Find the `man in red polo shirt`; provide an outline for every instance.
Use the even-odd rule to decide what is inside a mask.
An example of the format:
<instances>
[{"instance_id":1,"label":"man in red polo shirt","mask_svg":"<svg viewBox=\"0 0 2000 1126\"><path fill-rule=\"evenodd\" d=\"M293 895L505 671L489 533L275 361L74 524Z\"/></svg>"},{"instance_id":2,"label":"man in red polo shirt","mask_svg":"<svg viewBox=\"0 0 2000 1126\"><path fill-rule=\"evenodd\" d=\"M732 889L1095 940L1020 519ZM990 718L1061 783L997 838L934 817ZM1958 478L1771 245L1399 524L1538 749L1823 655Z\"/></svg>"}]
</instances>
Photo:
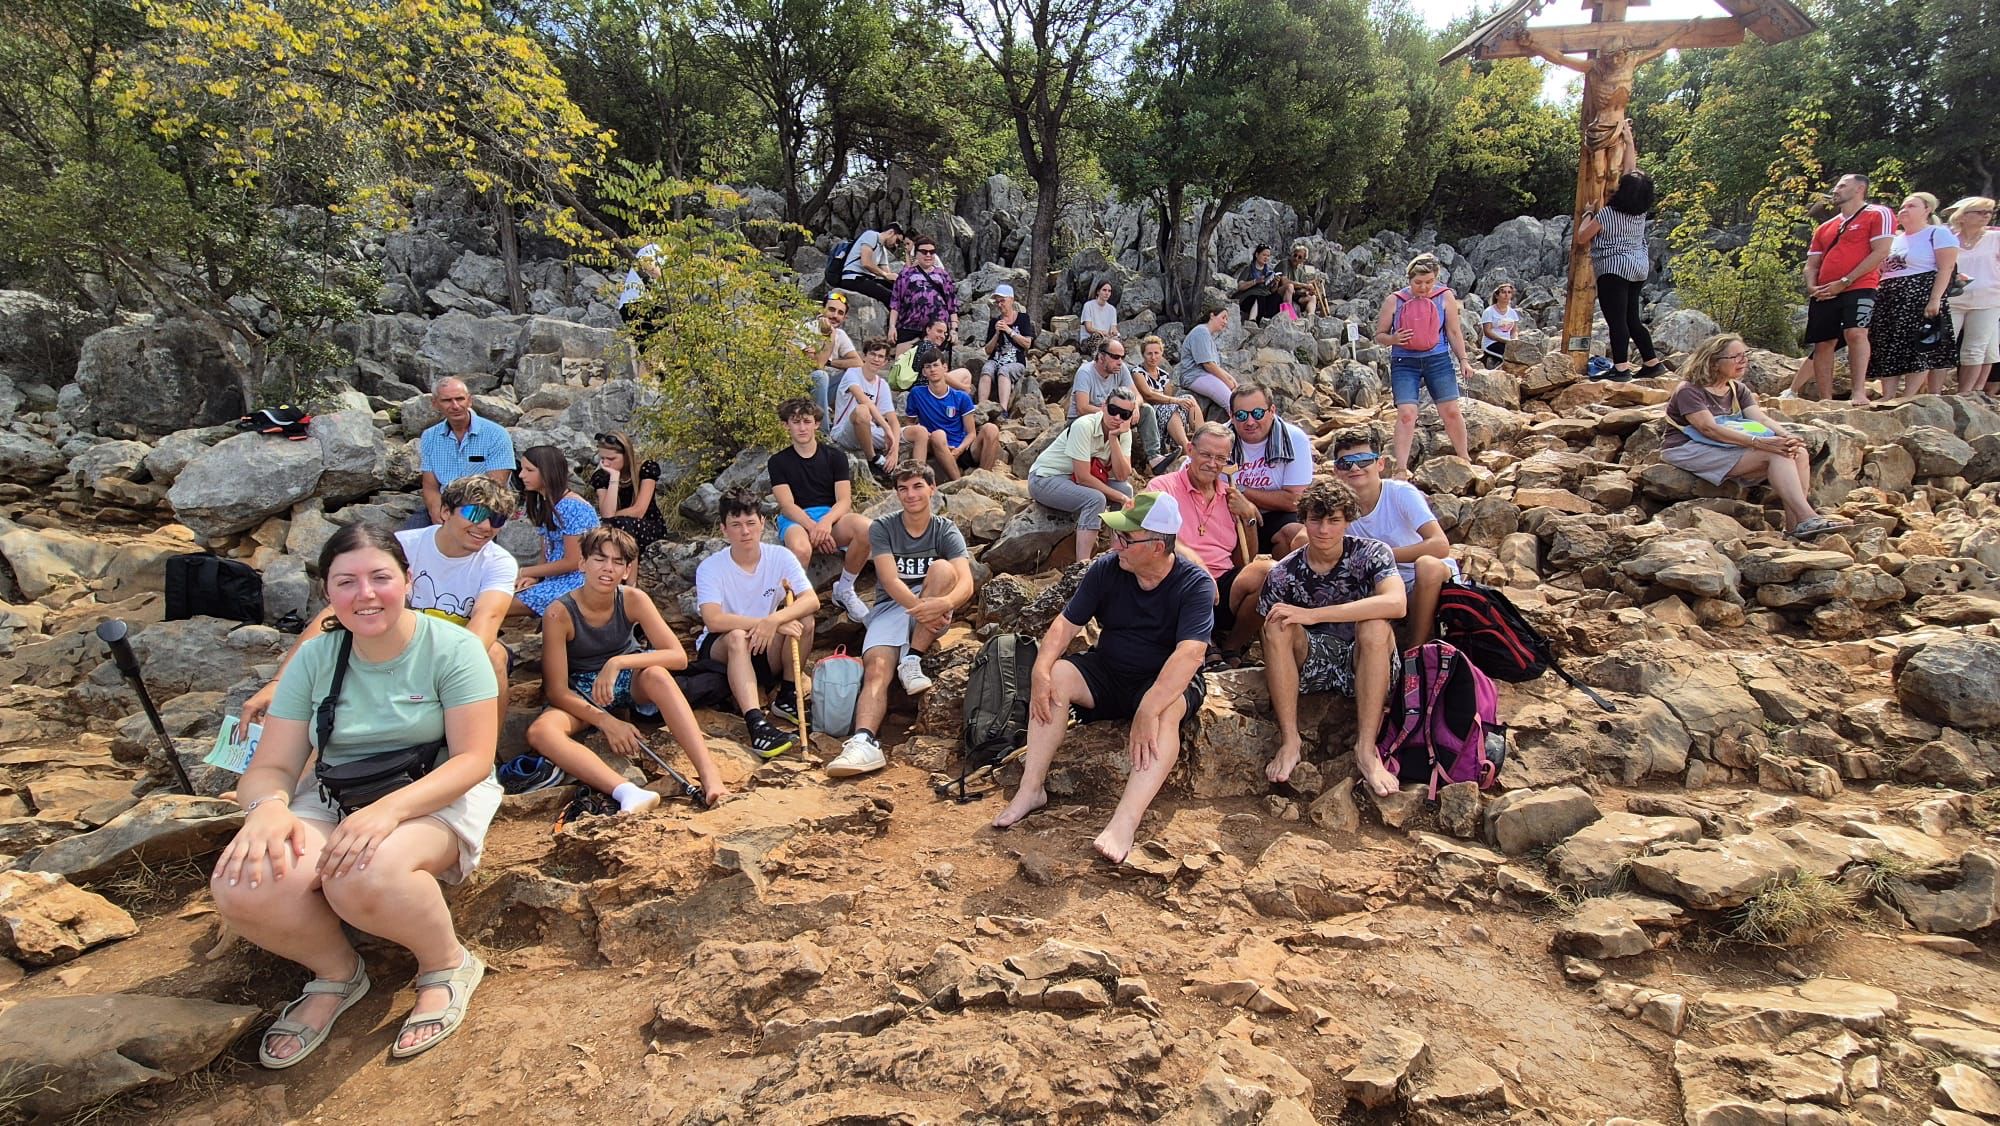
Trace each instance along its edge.
<instances>
[{"instance_id":1,"label":"man in red polo shirt","mask_svg":"<svg viewBox=\"0 0 2000 1126\"><path fill-rule=\"evenodd\" d=\"M1182 515L1182 527L1177 536L1176 553L1201 566L1216 584L1212 641L1217 648L1240 649L1246 637L1262 625L1256 609L1272 561L1267 555L1240 567L1234 562L1238 539L1238 519L1256 521L1258 509L1222 477L1234 444L1231 428L1220 423L1205 423L1192 435L1189 462L1183 469L1151 479L1147 488L1174 497Z\"/></svg>"},{"instance_id":2,"label":"man in red polo shirt","mask_svg":"<svg viewBox=\"0 0 2000 1126\"><path fill-rule=\"evenodd\" d=\"M1852 384L1850 399L1857 404L1868 403L1866 379L1870 355L1868 332L1882 262L1891 249L1896 227L1895 215L1886 207L1866 203L1869 181L1864 175L1851 173L1840 178L1832 192L1839 212L1820 225L1813 235L1804 269L1804 284L1810 298L1805 343L1813 350L1780 398L1795 398L1808 377L1815 379L1821 401L1833 396L1834 352L1842 339L1847 347Z\"/></svg>"}]
</instances>

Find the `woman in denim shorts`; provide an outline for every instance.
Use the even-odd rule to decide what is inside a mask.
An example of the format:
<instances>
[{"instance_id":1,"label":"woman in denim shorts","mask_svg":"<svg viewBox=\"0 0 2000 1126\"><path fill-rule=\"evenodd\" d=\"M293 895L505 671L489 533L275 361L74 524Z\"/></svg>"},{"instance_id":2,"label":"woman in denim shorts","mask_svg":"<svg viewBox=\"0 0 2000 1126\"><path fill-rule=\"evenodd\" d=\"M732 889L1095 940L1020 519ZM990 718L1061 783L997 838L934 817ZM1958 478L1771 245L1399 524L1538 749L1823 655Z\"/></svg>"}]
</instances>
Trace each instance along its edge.
<instances>
[{"instance_id":1,"label":"woman in denim shorts","mask_svg":"<svg viewBox=\"0 0 2000 1126\"><path fill-rule=\"evenodd\" d=\"M1409 286L1385 296L1379 312L1374 341L1391 348L1391 383L1398 414L1393 445L1395 472L1400 475L1407 471L1409 449L1417 426L1420 388L1427 388L1457 456L1469 459L1469 441L1461 407L1458 373L1469 365L1457 297L1440 283L1442 268L1438 258L1426 252L1412 260L1407 271Z\"/></svg>"}]
</instances>

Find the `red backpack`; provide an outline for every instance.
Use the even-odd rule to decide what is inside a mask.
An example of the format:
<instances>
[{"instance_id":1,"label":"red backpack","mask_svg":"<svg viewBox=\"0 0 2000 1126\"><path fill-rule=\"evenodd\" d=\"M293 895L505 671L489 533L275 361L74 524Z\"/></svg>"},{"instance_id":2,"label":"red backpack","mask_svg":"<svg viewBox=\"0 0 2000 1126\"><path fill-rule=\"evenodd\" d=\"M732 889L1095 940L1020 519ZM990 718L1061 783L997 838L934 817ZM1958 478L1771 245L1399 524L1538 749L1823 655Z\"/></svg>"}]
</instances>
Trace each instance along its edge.
<instances>
[{"instance_id":1,"label":"red backpack","mask_svg":"<svg viewBox=\"0 0 2000 1126\"><path fill-rule=\"evenodd\" d=\"M1411 352L1427 353L1436 348L1442 336L1446 313L1443 299L1452 291L1440 286L1425 300L1418 300L1407 287L1395 292L1396 308L1392 315L1391 334L1407 329L1411 334L1410 342L1402 347Z\"/></svg>"}]
</instances>

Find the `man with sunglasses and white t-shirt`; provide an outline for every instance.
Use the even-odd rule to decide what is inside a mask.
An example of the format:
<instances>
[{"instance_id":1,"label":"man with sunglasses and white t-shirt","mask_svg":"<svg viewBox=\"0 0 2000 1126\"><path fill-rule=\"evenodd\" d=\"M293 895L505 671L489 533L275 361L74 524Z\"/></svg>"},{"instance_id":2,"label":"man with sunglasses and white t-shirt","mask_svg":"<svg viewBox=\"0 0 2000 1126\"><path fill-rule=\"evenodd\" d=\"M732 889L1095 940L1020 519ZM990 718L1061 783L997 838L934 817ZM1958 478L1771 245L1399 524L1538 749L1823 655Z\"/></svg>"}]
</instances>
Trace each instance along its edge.
<instances>
[{"instance_id":1,"label":"man with sunglasses and white t-shirt","mask_svg":"<svg viewBox=\"0 0 2000 1126\"><path fill-rule=\"evenodd\" d=\"M511 603L519 566L511 554L494 541L495 534L518 509L516 493L482 474L457 478L441 490L444 521L434 526L400 531L395 533L410 566L409 608L470 628L485 646L499 684L498 704L504 724L507 695L508 651L498 640L499 629ZM263 719L275 695L278 676L248 699L241 712L241 732ZM331 614L314 614L284 662L288 664L305 642L322 633Z\"/></svg>"},{"instance_id":2,"label":"man with sunglasses and white t-shirt","mask_svg":"<svg viewBox=\"0 0 2000 1126\"><path fill-rule=\"evenodd\" d=\"M1231 458L1239 467L1234 479L1235 486L1260 512L1257 530L1259 552L1278 560L1304 543L1307 534L1296 512L1298 500L1314 477L1313 447L1307 433L1278 417L1270 391L1258 384L1245 383L1237 387L1229 400L1236 439Z\"/></svg>"},{"instance_id":3,"label":"man with sunglasses and white t-shirt","mask_svg":"<svg viewBox=\"0 0 2000 1126\"><path fill-rule=\"evenodd\" d=\"M1377 434L1367 426L1342 430L1333 438L1332 457L1336 478L1354 493L1359 509L1349 526L1349 534L1382 542L1392 550L1408 599L1406 647L1429 641L1442 585L1460 574L1449 554L1450 544L1423 493L1406 480L1382 478L1384 463Z\"/></svg>"}]
</instances>

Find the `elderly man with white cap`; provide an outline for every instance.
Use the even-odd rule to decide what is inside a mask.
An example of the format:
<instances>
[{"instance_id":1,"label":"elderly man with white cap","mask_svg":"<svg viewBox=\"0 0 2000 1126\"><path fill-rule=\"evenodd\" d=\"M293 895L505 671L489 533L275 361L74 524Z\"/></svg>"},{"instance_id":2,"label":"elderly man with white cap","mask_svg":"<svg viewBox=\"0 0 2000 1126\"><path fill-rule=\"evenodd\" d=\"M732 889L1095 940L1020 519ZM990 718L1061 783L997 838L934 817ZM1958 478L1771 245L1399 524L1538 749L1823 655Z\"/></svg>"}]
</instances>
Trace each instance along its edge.
<instances>
[{"instance_id":1,"label":"elderly man with white cap","mask_svg":"<svg viewBox=\"0 0 2000 1126\"><path fill-rule=\"evenodd\" d=\"M989 320L984 351L987 357L980 374L975 398L978 403L997 402L1002 414L1009 413L1014 385L1026 372L1026 361L1034 336L1032 328L1017 305L1012 287L1004 284L997 287L994 293L994 314ZM991 396L996 378L998 398Z\"/></svg>"},{"instance_id":2,"label":"elderly man with white cap","mask_svg":"<svg viewBox=\"0 0 2000 1126\"><path fill-rule=\"evenodd\" d=\"M1012 800L992 824L1004 830L1046 804L1045 779L1074 707L1081 722L1129 719L1132 771L1111 821L1092 843L1099 854L1114 864L1126 860L1142 818L1179 757L1181 719L1199 706L1206 686L1200 671L1213 621L1214 584L1204 569L1174 551L1182 519L1178 503L1165 493L1139 493L1129 508L1103 516L1103 523L1114 531L1114 549L1091 564L1070 600L1043 637L1033 669L1030 722L1023 775ZM1093 618L1100 628L1097 645L1081 653L1065 655L1070 644Z\"/></svg>"}]
</instances>

